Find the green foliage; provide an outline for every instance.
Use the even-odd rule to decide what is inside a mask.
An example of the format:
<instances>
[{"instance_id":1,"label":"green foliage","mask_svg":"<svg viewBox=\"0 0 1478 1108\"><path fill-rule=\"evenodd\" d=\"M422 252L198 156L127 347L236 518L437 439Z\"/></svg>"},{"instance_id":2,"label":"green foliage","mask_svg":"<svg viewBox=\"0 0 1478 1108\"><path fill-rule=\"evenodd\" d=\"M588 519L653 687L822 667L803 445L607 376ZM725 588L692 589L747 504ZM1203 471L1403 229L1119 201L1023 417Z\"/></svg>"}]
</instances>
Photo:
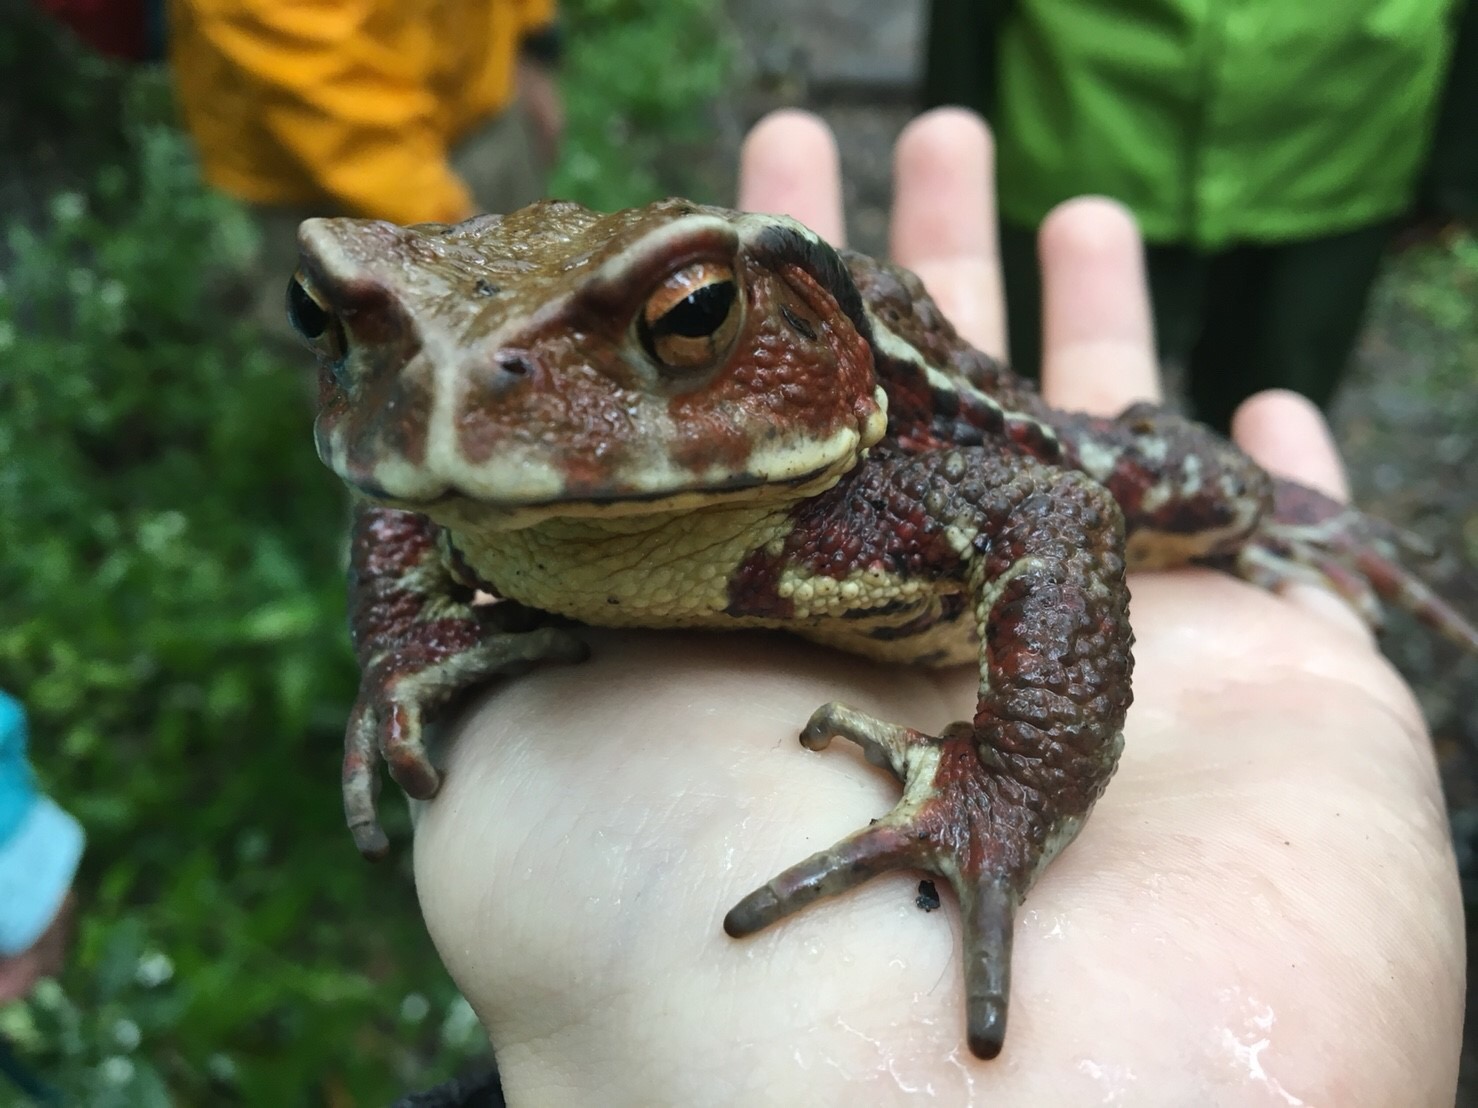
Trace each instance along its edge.
<instances>
[{"instance_id":1,"label":"green foliage","mask_svg":"<svg viewBox=\"0 0 1478 1108\"><path fill-rule=\"evenodd\" d=\"M682 144L695 144L704 138L708 107L721 91L730 65L716 0L578 0L562 4L568 47L564 86L569 127L561 163L552 183L552 194L607 211L638 204L672 192L692 192L697 183L682 173L673 151Z\"/></svg>"},{"instance_id":2,"label":"green foliage","mask_svg":"<svg viewBox=\"0 0 1478 1108\"><path fill-rule=\"evenodd\" d=\"M404 994L429 987L444 1011L455 1001L423 937L404 876L362 868L349 849L337 810L337 747L355 677L342 621L342 493L312 454L308 387L302 367L279 364L225 307L229 276L246 262L254 242L244 215L200 186L181 136L161 126L134 127L131 163L99 170L92 191L55 193L43 229L10 228L11 261L0 300L0 407L8 415L0 429L0 684L23 695L34 716L38 759L52 786L90 831L80 943L63 995L32 1013L37 1067L62 1076L77 1103L159 1104L163 1089L194 1103L232 1087L250 1103L290 1103L330 1081L362 1096L434 1077L394 1015Z\"/></svg>"},{"instance_id":3,"label":"green foliage","mask_svg":"<svg viewBox=\"0 0 1478 1108\"><path fill-rule=\"evenodd\" d=\"M249 284L255 231L241 210L201 186L184 139L168 124L167 84L159 73L125 72L87 57L32 20L0 28L0 60L26 90L0 107L0 136L11 168L0 167L0 193L15 195L0 250L0 686L24 698L33 718L34 754L46 785L88 828L78 944L63 980L0 1012L0 1032L76 1105L387 1103L401 1092L437 1081L482 1048L481 1030L440 969L418 919L405 856L390 870L360 864L343 829L337 788L341 735L355 680L343 620L343 494L312 453L309 387L301 364L283 364L232 308ZM689 139L723 71L709 0L585 0L564 7L570 24L568 157L561 190L596 204L634 203L657 192L655 163L676 138ZM391 836L406 839L405 815L388 802Z\"/></svg>"},{"instance_id":4,"label":"green foliage","mask_svg":"<svg viewBox=\"0 0 1478 1108\"><path fill-rule=\"evenodd\" d=\"M1478 311L1478 236L1469 231L1438 242L1410 249L1400 257L1378 293L1393 328L1392 340L1402 349L1431 354L1433 361L1430 372L1421 378L1424 387L1439 395L1444 403L1468 404L1478 410Z\"/></svg>"}]
</instances>

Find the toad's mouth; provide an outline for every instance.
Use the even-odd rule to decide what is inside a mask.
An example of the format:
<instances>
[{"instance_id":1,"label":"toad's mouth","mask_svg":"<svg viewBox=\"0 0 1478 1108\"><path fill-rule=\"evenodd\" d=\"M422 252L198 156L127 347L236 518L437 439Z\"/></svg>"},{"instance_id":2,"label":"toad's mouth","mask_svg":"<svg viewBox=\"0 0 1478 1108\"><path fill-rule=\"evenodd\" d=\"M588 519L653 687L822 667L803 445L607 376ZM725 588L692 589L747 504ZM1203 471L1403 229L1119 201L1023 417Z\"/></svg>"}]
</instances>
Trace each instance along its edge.
<instances>
[{"instance_id":1,"label":"toad's mouth","mask_svg":"<svg viewBox=\"0 0 1478 1108\"><path fill-rule=\"evenodd\" d=\"M825 491L858 464L881 436L886 419L883 404L873 404L858 423L843 424L816 436L756 433L741 458L717 450L696 456L668 448L669 436L653 435L618 444L622 450L563 450L531 432L520 442L470 458L455 435L431 433L419 440L401 435L397 423L387 432L385 420L363 425L321 415L314 429L319 456L348 485L378 503L438 518L450 512L496 517L539 518L652 513L710 503L792 499Z\"/></svg>"},{"instance_id":2,"label":"toad's mouth","mask_svg":"<svg viewBox=\"0 0 1478 1108\"><path fill-rule=\"evenodd\" d=\"M614 488L570 489L558 495L542 497L491 496L484 490L471 490L450 484L438 493L404 496L370 478L343 477L348 485L363 496L388 507L415 512L443 522L476 516L485 521L499 520L509 527L517 527L554 517L609 517L678 511L717 502L811 497L836 483L847 468L833 464L781 477L745 472L733 473L720 479L669 488Z\"/></svg>"}]
</instances>

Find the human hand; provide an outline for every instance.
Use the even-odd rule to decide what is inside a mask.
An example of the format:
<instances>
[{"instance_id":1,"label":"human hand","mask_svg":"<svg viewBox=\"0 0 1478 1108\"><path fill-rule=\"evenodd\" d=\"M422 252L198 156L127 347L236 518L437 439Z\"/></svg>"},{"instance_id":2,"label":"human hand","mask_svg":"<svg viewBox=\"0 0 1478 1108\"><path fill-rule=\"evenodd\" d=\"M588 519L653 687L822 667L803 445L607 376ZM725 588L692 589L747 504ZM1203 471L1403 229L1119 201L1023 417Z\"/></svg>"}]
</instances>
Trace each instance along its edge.
<instances>
[{"instance_id":1,"label":"human hand","mask_svg":"<svg viewBox=\"0 0 1478 1108\"><path fill-rule=\"evenodd\" d=\"M58 974L65 963L66 953L69 946L75 907L75 896L69 892L48 928L28 949L8 958L0 958L0 1005L24 999L41 979Z\"/></svg>"},{"instance_id":2,"label":"human hand","mask_svg":"<svg viewBox=\"0 0 1478 1108\"><path fill-rule=\"evenodd\" d=\"M925 1092L948 1104L1223 1103L1451 1104L1462 1006L1462 914L1431 750L1414 701L1353 617L1320 593L1276 597L1214 572L1187 570L1132 579L1137 664L1122 767L1078 840L1049 867L1017 916L1009 1035L999 1060L980 1063L966 1049L956 906L928 915L913 905L917 875L886 875L736 943L719 929L725 910L783 867L889 810L898 784L841 743L817 755L794 738L815 706L837 698L878 716L933 730L974 711L975 673L894 670L775 636L592 633L591 663L539 671L486 694L447 732L445 788L419 815L414 858L423 911L448 968L490 1031L510 1103L895 1103ZM1055 404L1108 412L1158 392L1138 242L1123 212L1104 201L1073 201L1044 227L1046 391ZM972 118L946 110L918 119L899 141L893 248L970 338L989 351L1005 348L989 198L989 142ZM835 150L814 120L787 112L761 123L746 145L741 204L794 214L837 242L842 234ZM1237 421L1240 441L1269 467L1323 487L1339 487L1338 463L1315 413L1287 395L1251 400Z\"/></svg>"}]
</instances>

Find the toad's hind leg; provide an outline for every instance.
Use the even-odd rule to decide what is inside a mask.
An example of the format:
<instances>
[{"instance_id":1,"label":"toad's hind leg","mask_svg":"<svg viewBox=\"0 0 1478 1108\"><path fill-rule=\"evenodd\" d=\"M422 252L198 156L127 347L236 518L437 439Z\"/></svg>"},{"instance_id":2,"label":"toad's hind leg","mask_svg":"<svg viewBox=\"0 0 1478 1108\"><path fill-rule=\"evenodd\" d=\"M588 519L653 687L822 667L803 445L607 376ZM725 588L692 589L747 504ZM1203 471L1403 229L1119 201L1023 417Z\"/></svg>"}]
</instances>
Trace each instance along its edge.
<instances>
[{"instance_id":1,"label":"toad's hind leg","mask_svg":"<svg viewBox=\"0 0 1478 1108\"><path fill-rule=\"evenodd\" d=\"M982 1059L999 1054L1005 1032L1013 912L1043 868L1076 834L1112 773L1120 753L1131 666L1120 514L1104 490L1081 476L980 450L889 462L836 497L854 496L847 514L866 523L865 510L904 511L907 504L889 501L895 489L928 506L932 519L908 530L886 526L878 533L899 534L897 554L939 559L933 571L960 580L972 597L982 648L980 690L975 715L936 736L877 720L838 704L816 711L801 736L804 745L818 750L836 736L857 742L871 760L892 770L903 783L903 796L888 815L790 868L743 899L725 918L725 929L734 937L746 936L823 897L841 893L886 870L922 869L949 880L962 906L968 1045Z\"/></svg>"},{"instance_id":2,"label":"toad's hind leg","mask_svg":"<svg viewBox=\"0 0 1478 1108\"><path fill-rule=\"evenodd\" d=\"M1464 648L1478 653L1478 630L1403 565L1403 547L1408 554L1415 544L1391 526L1312 489L1285 479L1275 479L1273 505L1235 553L1213 562L1254 583L1273 589L1292 582L1308 582L1332 589L1350 603L1370 626L1378 629L1383 621L1383 603L1400 608Z\"/></svg>"},{"instance_id":3,"label":"toad's hind leg","mask_svg":"<svg viewBox=\"0 0 1478 1108\"><path fill-rule=\"evenodd\" d=\"M734 938L751 934L817 899L843 892L883 872L901 868L919 868L946 878L955 891L963 917L967 1036L972 1053L988 1059L999 1053L1005 1032L1013 917L1024 890L1015 887L989 835L981 836L980 819L989 819L990 798L977 785L978 759L970 726L958 723L939 738L878 720L834 702L819 708L802 733L802 742L813 751L825 748L834 737L848 738L862 747L869 761L892 770L904 784L903 797L887 816L790 868L742 900L726 916L723 927Z\"/></svg>"},{"instance_id":4,"label":"toad's hind leg","mask_svg":"<svg viewBox=\"0 0 1478 1108\"><path fill-rule=\"evenodd\" d=\"M1194 563L1215 566L1268 589L1299 582L1316 584L1344 598L1373 629L1381 626L1384 605L1400 608L1469 651L1478 651L1478 629L1425 585L1405 564L1415 544L1389 525L1298 482L1271 476L1239 449L1202 426L1153 405L1139 403L1112 420L1075 414L1056 415L1054 425L1068 462L1085 470L1113 493L1126 516L1130 568L1151 569Z\"/></svg>"}]
</instances>

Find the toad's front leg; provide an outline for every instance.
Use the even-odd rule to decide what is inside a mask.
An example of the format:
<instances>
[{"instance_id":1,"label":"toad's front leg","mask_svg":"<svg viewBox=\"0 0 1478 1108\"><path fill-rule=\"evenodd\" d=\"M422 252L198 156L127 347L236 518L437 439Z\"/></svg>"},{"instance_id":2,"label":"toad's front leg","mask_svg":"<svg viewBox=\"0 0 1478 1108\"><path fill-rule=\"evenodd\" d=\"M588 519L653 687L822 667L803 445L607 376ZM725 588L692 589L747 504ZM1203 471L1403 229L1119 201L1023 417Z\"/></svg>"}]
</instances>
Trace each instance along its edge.
<instances>
[{"instance_id":1,"label":"toad's front leg","mask_svg":"<svg viewBox=\"0 0 1478 1108\"><path fill-rule=\"evenodd\" d=\"M962 914L968 1041L975 1055L994 1058L1004 1037L1013 912L1045 864L1075 836L1117 765L1130 695L1131 659L1121 515L1105 490L1082 476L985 450L962 450L946 455L881 460L832 499L844 504L849 525L898 536L898 548L882 553L885 568L903 566L957 581L968 590L981 643L979 700L973 720L954 724L937 737L830 704L817 711L801 736L807 746L818 750L836 736L851 739L903 781L903 797L888 815L791 868L742 900L724 919L729 935L746 936L821 897L840 893L883 871L911 867L946 877L958 895Z\"/></svg>"},{"instance_id":2,"label":"toad's front leg","mask_svg":"<svg viewBox=\"0 0 1478 1108\"><path fill-rule=\"evenodd\" d=\"M587 653L582 640L558 627L525 627L530 610L504 603L479 608L472 604L473 588L455 578L444 561L437 526L418 514L360 503L356 508L352 531L350 575L350 624L362 672L359 693L348 723L343 768L343 794L347 823L361 852L370 857L382 856L388 845L376 811L380 760L384 760L396 782L412 797L426 800L437 792L441 781L424 745L424 724L457 694L495 675L519 672L541 661L578 661Z\"/></svg>"}]
</instances>

